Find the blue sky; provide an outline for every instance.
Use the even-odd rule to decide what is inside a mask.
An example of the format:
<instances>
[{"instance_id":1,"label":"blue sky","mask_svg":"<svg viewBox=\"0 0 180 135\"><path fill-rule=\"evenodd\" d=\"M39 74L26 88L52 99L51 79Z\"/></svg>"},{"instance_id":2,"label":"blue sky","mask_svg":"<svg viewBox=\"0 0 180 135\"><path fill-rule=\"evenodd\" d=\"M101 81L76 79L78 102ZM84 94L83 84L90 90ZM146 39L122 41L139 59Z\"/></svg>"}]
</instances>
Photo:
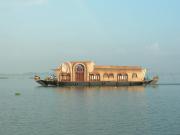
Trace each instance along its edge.
<instances>
[{"instance_id":1,"label":"blue sky","mask_svg":"<svg viewBox=\"0 0 180 135\"><path fill-rule=\"evenodd\" d=\"M55 67L64 61L79 60L94 60L97 64L124 65L140 65L156 72L179 72L180 66L180 52L179 54L180 46L180 0L153 0L149 1L141 0L62 0L0 0L0 73L19 73L33 71L47 71Z\"/></svg>"}]
</instances>

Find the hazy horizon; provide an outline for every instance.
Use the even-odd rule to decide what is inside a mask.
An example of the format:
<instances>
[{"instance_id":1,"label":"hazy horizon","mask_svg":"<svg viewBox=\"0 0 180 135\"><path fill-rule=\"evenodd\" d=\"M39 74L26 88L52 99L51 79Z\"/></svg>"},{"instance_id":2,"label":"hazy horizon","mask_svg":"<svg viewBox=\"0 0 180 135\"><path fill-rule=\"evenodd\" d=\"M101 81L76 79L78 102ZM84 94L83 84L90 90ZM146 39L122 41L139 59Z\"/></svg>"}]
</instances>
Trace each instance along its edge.
<instances>
[{"instance_id":1,"label":"hazy horizon","mask_svg":"<svg viewBox=\"0 0 180 135\"><path fill-rule=\"evenodd\" d=\"M180 1L176 0L158 0L147 1L139 0L135 1L131 0L122 1L110 0L112 1L104 0L67 0L65 1L59 0L0 0L0 15L1 19L0 24L0 73L16 73L49 71L51 69L55 68L64 61L83 60L91 60L100 65L139 65L155 72L179 72L180 66L180 52L179 54L180 46L180 8L179 10Z\"/></svg>"}]
</instances>

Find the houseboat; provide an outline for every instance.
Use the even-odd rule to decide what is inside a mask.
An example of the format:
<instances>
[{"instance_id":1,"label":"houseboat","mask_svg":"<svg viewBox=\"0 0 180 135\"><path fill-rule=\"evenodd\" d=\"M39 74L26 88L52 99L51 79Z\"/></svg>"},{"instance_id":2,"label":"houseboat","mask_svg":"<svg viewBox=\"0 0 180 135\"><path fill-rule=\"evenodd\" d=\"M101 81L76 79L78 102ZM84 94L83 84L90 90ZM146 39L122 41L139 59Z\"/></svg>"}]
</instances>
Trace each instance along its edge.
<instances>
[{"instance_id":1,"label":"houseboat","mask_svg":"<svg viewBox=\"0 0 180 135\"><path fill-rule=\"evenodd\" d=\"M42 80L39 76L35 76L35 81L43 86L134 86L152 84L156 84L158 80L158 77L154 77L153 79L146 79L146 69L139 66L110 66L96 65L94 62L90 61L74 61L70 62L66 62L62 64L55 69L54 70L55 75L53 75Z\"/></svg>"}]
</instances>

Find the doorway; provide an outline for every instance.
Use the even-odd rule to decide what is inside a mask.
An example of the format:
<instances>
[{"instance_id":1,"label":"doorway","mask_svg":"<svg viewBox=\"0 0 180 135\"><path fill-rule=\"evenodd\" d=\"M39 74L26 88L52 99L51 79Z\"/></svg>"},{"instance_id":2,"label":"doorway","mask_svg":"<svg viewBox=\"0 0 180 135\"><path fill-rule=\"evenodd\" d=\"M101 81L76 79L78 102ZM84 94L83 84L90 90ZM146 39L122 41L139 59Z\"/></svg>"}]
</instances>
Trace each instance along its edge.
<instances>
[{"instance_id":1,"label":"doorway","mask_svg":"<svg viewBox=\"0 0 180 135\"><path fill-rule=\"evenodd\" d=\"M78 64L75 68L75 80L79 82L84 82L84 66L82 64Z\"/></svg>"}]
</instances>

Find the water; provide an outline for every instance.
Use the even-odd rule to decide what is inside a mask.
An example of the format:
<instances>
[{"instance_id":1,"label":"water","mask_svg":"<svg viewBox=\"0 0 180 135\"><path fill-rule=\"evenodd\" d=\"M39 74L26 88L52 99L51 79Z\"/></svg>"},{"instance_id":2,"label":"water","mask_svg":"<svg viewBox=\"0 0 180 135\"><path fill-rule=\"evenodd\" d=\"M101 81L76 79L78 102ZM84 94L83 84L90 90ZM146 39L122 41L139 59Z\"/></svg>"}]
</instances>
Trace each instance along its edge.
<instances>
[{"instance_id":1,"label":"water","mask_svg":"<svg viewBox=\"0 0 180 135\"><path fill-rule=\"evenodd\" d=\"M161 85L152 87L103 87L85 88L81 87L77 88L70 87L65 88L51 87L46 88L40 86L30 79L20 79L0 79L0 135L119 135L117 134L126 135L176 135L180 134L180 85ZM21 95L15 95L15 93L21 93Z\"/></svg>"}]
</instances>

